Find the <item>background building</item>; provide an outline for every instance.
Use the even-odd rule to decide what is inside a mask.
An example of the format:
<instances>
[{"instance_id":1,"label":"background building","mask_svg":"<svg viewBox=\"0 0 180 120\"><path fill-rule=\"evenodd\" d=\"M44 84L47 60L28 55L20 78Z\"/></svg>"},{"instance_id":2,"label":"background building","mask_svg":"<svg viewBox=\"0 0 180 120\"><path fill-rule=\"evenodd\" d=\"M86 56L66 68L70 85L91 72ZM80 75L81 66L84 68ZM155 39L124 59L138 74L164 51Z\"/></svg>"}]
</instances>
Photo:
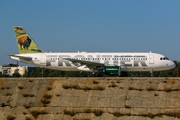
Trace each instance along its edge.
<instances>
[{"instance_id":1,"label":"background building","mask_svg":"<svg viewBox=\"0 0 180 120\"><path fill-rule=\"evenodd\" d=\"M0 66L0 72L2 72L2 74L12 76L15 72L16 74L16 72L20 74L21 76L25 74L26 71L29 75L33 70L36 70L38 68L36 67L22 66L23 67L16 65L18 64L8 64L6 65Z\"/></svg>"}]
</instances>

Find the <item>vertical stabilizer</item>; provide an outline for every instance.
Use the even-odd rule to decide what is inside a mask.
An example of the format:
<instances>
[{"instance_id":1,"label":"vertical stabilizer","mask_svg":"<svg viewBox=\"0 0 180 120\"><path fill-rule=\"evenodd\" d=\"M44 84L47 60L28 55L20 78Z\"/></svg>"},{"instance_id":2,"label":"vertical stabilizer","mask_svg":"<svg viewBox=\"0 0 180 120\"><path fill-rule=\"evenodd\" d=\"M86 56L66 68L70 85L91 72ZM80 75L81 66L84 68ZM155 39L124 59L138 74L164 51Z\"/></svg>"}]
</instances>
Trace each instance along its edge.
<instances>
[{"instance_id":1,"label":"vertical stabilizer","mask_svg":"<svg viewBox=\"0 0 180 120\"><path fill-rule=\"evenodd\" d=\"M16 38L18 46L19 52L20 54L33 53L44 53L37 45L33 40L26 32L22 27L14 27Z\"/></svg>"}]
</instances>

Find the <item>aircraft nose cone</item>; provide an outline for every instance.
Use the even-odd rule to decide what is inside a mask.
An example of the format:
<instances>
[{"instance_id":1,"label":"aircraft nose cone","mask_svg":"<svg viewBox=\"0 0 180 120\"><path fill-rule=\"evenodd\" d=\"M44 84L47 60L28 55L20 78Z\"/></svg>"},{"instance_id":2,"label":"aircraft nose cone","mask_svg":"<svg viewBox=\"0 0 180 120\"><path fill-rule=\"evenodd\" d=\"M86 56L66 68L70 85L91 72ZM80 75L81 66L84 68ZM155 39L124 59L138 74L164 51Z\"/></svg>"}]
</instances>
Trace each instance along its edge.
<instances>
[{"instance_id":1,"label":"aircraft nose cone","mask_svg":"<svg viewBox=\"0 0 180 120\"><path fill-rule=\"evenodd\" d=\"M176 65L172 60L171 63L168 65L173 68L176 66Z\"/></svg>"}]
</instances>

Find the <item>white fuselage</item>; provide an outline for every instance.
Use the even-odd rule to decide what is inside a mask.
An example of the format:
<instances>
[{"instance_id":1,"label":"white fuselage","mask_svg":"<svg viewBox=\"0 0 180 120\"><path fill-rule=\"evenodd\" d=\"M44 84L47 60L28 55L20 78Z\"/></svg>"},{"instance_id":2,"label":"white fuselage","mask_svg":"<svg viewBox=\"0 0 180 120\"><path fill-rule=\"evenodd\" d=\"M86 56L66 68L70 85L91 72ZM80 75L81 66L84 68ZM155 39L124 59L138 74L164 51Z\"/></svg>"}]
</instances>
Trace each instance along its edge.
<instances>
[{"instance_id":1,"label":"white fuselage","mask_svg":"<svg viewBox=\"0 0 180 120\"><path fill-rule=\"evenodd\" d=\"M83 61L88 61L94 63L101 63L105 65L106 66L119 66L121 67L121 71L159 71L171 69L175 67L175 63L170 60L163 55L155 53L104 53L93 53L80 52L76 53L43 53L23 54L17 54L13 56L10 56L10 58L15 60L29 64L38 66L40 67L52 69L66 71L92 71L94 70L90 67L85 66L80 63L67 60L66 58ZM26 57L32 59L25 59Z\"/></svg>"}]
</instances>

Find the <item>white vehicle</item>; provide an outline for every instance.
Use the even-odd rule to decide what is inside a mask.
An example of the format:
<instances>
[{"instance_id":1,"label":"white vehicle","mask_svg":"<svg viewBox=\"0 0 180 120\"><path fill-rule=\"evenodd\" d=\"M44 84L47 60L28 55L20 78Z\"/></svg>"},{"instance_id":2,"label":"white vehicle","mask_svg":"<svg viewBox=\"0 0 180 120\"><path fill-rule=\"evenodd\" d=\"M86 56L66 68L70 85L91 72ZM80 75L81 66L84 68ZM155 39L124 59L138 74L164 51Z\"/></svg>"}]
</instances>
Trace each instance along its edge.
<instances>
[{"instance_id":1,"label":"white vehicle","mask_svg":"<svg viewBox=\"0 0 180 120\"><path fill-rule=\"evenodd\" d=\"M121 71L158 71L167 70L171 69L175 67L175 63L163 55L155 53L150 52L150 53L118 53L97 53L99 52L93 53L82 52L72 53L48 53L41 50L36 44L33 40L26 32L22 27L14 27L16 38L18 44L19 52L21 54L9 55L11 59L25 63L45 68L64 71L86 71L94 73L96 72L113 75L121 75Z\"/></svg>"}]
</instances>

